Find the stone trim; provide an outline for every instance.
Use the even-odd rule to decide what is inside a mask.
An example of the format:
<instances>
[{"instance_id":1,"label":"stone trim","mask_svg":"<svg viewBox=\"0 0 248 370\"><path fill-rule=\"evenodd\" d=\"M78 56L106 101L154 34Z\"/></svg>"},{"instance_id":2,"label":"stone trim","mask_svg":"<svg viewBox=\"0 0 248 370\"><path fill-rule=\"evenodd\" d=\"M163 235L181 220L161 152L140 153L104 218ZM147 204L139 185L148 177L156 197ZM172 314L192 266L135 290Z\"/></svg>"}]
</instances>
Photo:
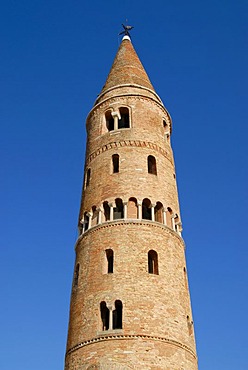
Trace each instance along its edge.
<instances>
[{"instance_id":1,"label":"stone trim","mask_svg":"<svg viewBox=\"0 0 248 370\"><path fill-rule=\"evenodd\" d=\"M110 149L128 146L135 147L146 147L152 149L161 154L167 159L168 159L170 163L174 166L174 163L170 156L168 155L167 151L162 148L156 144L151 142L140 140L119 140L121 141L108 142L110 143L104 145L93 152L86 158L86 166L89 166L90 162L102 153Z\"/></svg>"},{"instance_id":2,"label":"stone trim","mask_svg":"<svg viewBox=\"0 0 248 370\"><path fill-rule=\"evenodd\" d=\"M155 221L139 219L117 219L119 220L108 221L104 222L101 224L96 225L92 227L79 236L76 242L75 249L77 248L79 242L90 233L94 233L98 231L100 229L108 228L130 224L137 225L142 226L140 225L145 225L150 227L163 229L165 232L170 233L181 241L183 244L184 250L185 248L185 244L183 238L177 232L173 230L169 227L161 223L159 223Z\"/></svg>"},{"instance_id":3,"label":"stone trim","mask_svg":"<svg viewBox=\"0 0 248 370\"><path fill-rule=\"evenodd\" d=\"M110 334L106 334L106 335L93 338L90 339L82 342L69 349L66 353L66 356L75 351L79 349L88 345L103 341L114 340L124 340L141 339L145 339L159 341L164 342L168 344L170 344L185 350L189 353L196 359L197 359L197 357L194 351L189 347L178 341L164 337L155 336L147 335L139 335L141 334L134 335Z\"/></svg>"}]
</instances>

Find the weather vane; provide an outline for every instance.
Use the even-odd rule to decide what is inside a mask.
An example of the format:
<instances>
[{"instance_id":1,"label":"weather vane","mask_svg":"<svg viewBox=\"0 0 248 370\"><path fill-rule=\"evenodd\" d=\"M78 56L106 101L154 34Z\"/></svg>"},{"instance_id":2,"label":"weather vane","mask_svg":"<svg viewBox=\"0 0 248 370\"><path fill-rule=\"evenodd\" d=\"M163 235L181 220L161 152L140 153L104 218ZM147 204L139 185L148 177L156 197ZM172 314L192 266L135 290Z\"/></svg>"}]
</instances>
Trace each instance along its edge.
<instances>
[{"instance_id":1,"label":"weather vane","mask_svg":"<svg viewBox=\"0 0 248 370\"><path fill-rule=\"evenodd\" d=\"M124 29L124 31L120 32L119 35L123 35L122 34L126 35L130 37L130 35L129 31L130 31L135 27L127 25L125 26L123 23L122 26Z\"/></svg>"}]
</instances>

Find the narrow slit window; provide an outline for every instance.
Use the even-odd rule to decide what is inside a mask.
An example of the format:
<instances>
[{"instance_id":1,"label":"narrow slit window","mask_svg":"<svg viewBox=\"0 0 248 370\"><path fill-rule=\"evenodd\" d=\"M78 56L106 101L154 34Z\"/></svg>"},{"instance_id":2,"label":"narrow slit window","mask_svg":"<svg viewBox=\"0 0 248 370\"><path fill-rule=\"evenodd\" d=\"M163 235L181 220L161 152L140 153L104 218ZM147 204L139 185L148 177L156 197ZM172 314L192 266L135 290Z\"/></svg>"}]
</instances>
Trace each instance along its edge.
<instances>
[{"instance_id":1,"label":"narrow slit window","mask_svg":"<svg viewBox=\"0 0 248 370\"><path fill-rule=\"evenodd\" d=\"M122 107L119 109L120 115L121 118L118 121L118 129L129 128L130 126L129 113L129 109L124 107Z\"/></svg>"},{"instance_id":2,"label":"narrow slit window","mask_svg":"<svg viewBox=\"0 0 248 370\"><path fill-rule=\"evenodd\" d=\"M76 287L78 286L79 274L80 265L78 264L77 263L74 274L73 286Z\"/></svg>"},{"instance_id":3,"label":"narrow slit window","mask_svg":"<svg viewBox=\"0 0 248 370\"><path fill-rule=\"evenodd\" d=\"M157 175L156 160L154 156L149 155L147 159L148 169L148 173L155 175Z\"/></svg>"},{"instance_id":4,"label":"narrow slit window","mask_svg":"<svg viewBox=\"0 0 248 370\"><path fill-rule=\"evenodd\" d=\"M88 187L90 183L91 173L91 169L89 168L86 173L86 187Z\"/></svg>"},{"instance_id":5,"label":"narrow slit window","mask_svg":"<svg viewBox=\"0 0 248 370\"><path fill-rule=\"evenodd\" d=\"M107 273L110 274L108 273L113 273L114 265L114 253L112 249L108 249L104 252L106 253L107 267Z\"/></svg>"},{"instance_id":6,"label":"narrow slit window","mask_svg":"<svg viewBox=\"0 0 248 370\"><path fill-rule=\"evenodd\" d=\"M109 310L107 306L105 301L102 301L100 304L100 310L101 318L102 328L101 326L102 331L105 331L109 329Z\"/></svg>"},{"instance_id":7,"label":"narrow slit window","mask_svg":"<svg viewBox=\"0 0 248 370\"><path fill-rule=\"evenodd\" d=\"M113 173L118 173L119 171L119 156L118 154L114 154L113 156L112 154L112 165Z\"/></svg>"},{"instance_id":8,"label":"narrow slit window","mask_svg":"<svg viewBox=\"0 0 248 370\"><path fill-rule=\"evenodd\" d=\"M151 249L148 253L148 271L150 274L154 274L158 275L158 256L156 251L152 250Z\"/></svg>"},{"instance_id":9,"label":"narrow slit window","mask_svg":"<svg viewBox=\"0 0 248 370\"><path fill-rule=\"evenodd\" d=\"M115 310L113 310L113 329L122 329L122 314L123 306L121 301L120 300L116 300L115 303Z\"/></svg>"}]
</instances>

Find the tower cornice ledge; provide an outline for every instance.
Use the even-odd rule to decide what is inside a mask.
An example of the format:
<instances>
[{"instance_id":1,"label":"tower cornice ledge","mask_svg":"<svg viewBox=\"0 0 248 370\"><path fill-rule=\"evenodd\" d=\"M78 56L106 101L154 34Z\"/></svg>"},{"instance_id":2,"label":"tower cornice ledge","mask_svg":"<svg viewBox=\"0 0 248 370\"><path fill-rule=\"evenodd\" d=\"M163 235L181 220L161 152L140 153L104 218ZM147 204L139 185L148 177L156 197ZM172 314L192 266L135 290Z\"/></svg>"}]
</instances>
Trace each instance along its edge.
<instances>
[{"instance_id":1,"label":"tower cornice ledge","mask_svg":"<svg viewBox=\"0 0 248 370\"><path fill-rule=\"evenodd\" d=\"M147 91L156 97L161 104L163 105L163 103L161 99L157 93L153 90L147 87L141 85L135 84L118 84L120 85L116 85L106 90L99 94L98 98L96 100L95 105L99 104L103 96L112 91L120 88L129 87L134 88L138 88L142 90L146 90Z\"/></svg>"},{"instance_id":2,"label":"tower cornice ledge","mask_svg":"<svg viewBox=\"0 0 248 370\"><path fill-rule=\"evenodd\" d=\"M75 246L75 250L76 250L79 243L79 242L90 234L95 232L99 230L100 229L109 228L119 226L135 225L138 226L144 225L149 227L161 229L175 237L179 240L184 249L186 249L185 243L183 239L177 232L173 230L169 227L161 223L154 221L149 220L129 219L117 219L119 220L107 221L102 223L94 226L87 230L86 232L79 236L76 242Z\"/></svg>"},{"instance_id":3,"label":"tower cornice ledge","mask_svg":"<svg viewBox=\"0 0 248 370\"><path fill-rule=\"evenodd\" d=\"M148 340L161 341L171 345L176 346L187 351L189 353L195 358L193 359L197 359L196 353L189 347L186 345L178 341L169 338L156 336L148 335L137 334L135 335L127 335L107 333L103 337L103 335L92 338L82 342L69 349L66 354L66 356L75 351L85 346L96 343L96 342L112 340L130 340L139 338L141 339Z\"/></svg>"}]
</instances>

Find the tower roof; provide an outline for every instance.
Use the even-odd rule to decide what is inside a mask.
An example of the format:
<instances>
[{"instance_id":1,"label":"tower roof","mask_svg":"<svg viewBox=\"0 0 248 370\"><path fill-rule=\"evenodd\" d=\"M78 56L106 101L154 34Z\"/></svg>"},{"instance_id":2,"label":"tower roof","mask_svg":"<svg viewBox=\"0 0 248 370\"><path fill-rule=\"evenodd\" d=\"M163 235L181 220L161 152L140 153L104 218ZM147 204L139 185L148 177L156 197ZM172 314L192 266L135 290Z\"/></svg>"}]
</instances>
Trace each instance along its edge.
<instances>
[{"instance_id":1,"label":"tower roof","mask_svg":"<svg viewBox=\"0 0 248 370\"><path fill-rule=\"evenodd\" d=\"M145 87L154 91L154 89L144 68L130 40L129 36L124 36L122 40L121 44L115 58L111 69L101 93L102 94L107 90L117 86L130 84Z\"/></svg>"}]
</instances>

